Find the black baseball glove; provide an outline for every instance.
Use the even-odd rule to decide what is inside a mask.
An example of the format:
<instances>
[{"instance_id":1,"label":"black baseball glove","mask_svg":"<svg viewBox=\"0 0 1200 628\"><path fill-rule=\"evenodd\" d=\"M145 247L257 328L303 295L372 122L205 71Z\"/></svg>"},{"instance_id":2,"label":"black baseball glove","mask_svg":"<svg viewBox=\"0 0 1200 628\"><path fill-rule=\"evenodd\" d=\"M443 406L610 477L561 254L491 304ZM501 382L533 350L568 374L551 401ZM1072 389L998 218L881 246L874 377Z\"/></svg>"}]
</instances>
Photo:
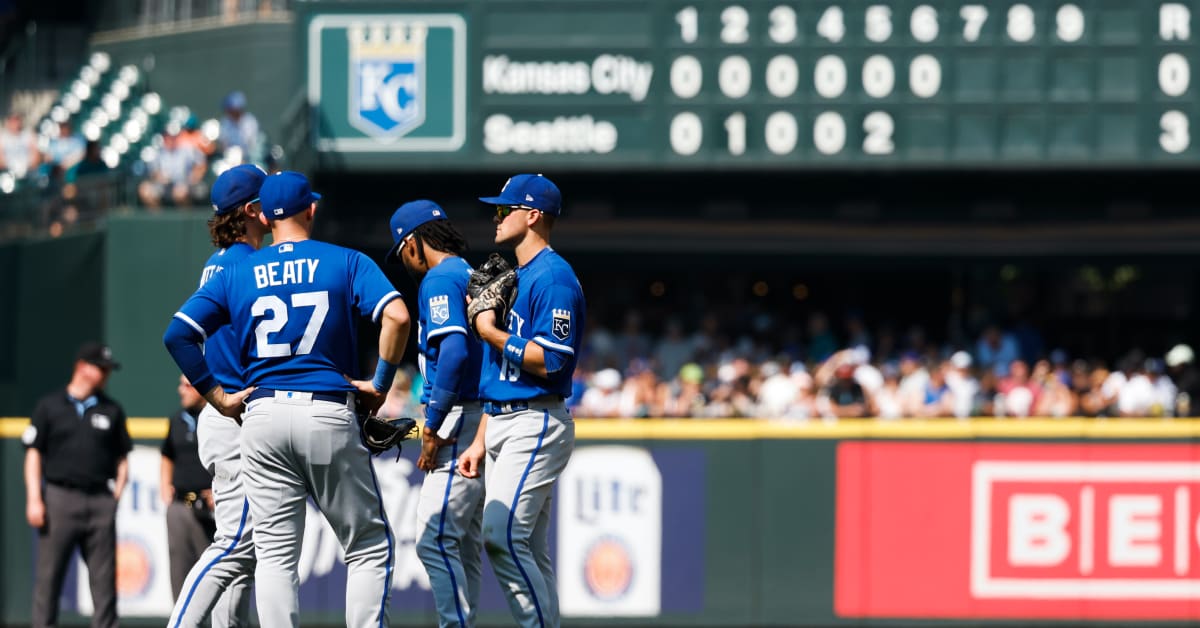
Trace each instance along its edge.
<instances>
[{"instance_id":1,"label":"black baseball glove","mask_svg":"<svg viewBox=\"0 0 1200 628\"><path fill-rule=\"evenodd\" d=\"M407 440L414 434L418 434L416 421L411 418L384 419L373 416L360 415L359 417L364 443L372 455L379 455L395 446L399 457L401 441Z\"/></svg>"},{"instance_id":2,"label":"black baseball glove","mask_svg":"<svg viewBox=\"0 0 1200 628\"><path fill-rule=\"evenodd\" d=\"M516 296L517 286L517 279L515 270L509 269L496 277L479 291L478 295L473 297L467 308L468 321L473 330L478 334L476 327L476 317L484 311L491 310L496 312L498 326L506 326L505 320Z\"/></svg>"},{"instance_id":3,"label":"black baseball glove","mask_svg":"<svg viewBox=\"0 0 1200 628\"><path fill-rule=\"evenodd\" d=\"M473 299L477 298L485 286L498 276L512 269L510 265L499 253L492 253L487 260L480 265L478 269L473 270L469 279L467 291L469 296Z\"/></svg>"}]
</instances>

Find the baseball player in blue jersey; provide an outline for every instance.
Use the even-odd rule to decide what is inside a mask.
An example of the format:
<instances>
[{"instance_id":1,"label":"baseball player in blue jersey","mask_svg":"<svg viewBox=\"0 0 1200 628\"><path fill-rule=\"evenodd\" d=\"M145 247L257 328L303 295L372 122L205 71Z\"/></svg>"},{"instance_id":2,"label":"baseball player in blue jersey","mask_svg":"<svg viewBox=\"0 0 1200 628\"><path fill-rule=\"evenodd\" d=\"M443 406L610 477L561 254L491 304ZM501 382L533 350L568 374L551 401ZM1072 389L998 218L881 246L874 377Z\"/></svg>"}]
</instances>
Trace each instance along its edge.
<instances>
[{"instance_id":1,"label":"baseball player in blue jersey","mask_svg":"<svg viewBox=\"0 0 1200 628\"><path fill-rule=\"evenodd\" d=\"M167 626L200 627L211 613L212 627L248 626L250 590L255 565L247 503L242 483L238 422L221 414L211 405L206 405L197 421L197 436L200 461L213 477L212 485L216 531L213 541L187 575ZM267 229L260 220L259 190L267 175L256 166L247 164L228 169L217 178L210 193L215 214L208 224L213 243L218 249L206 262L200 277L201 287L213 277L256 251L261 244ZM216 331L205 341L205 360L218 385L231 394L244 388L239 350L232 330L227 327Z\"/></svg>"},{"instance_id":2,"label":"baseball player in blue jersey","mask_svg":"<svg viewBox=\"0 0 1200 628\"><path fill-rule=\"evenodd\" d=\"M566 465L574 447L575 426L563 400L570 394L572 377L583 336L585 305L582 289L570 265L548 245L553 226L562 211L559 189L543 175L521 174L510 178L498 196L479 199L496 207L496 244L514 248L517 260L517 293L501 329L494 309L478 313L471 324L485 343L480 388L485 420L480 434L460 459L459 472L468 477L477 477L485 452L487 457L483 534L485 547L517 623L528 628L560 625L555 577L548 548L548 526L553 486Z\"/></svg>"},{"instance_id":3,"label":"baseball player in blue jersey","mask_svg":"<svg viewBox=\"0 0 1200 628\"><path fill-rule=\"evenodd\" d=\"M403 204L392 216L390 223L394 243L386 259L401 262L419 285L417 337L420 367L425 381L420 400L425 406L425 424L422 430L422 449L416 466L427 472L422 486L417 513L417 552L429 576L439 617L439 626L473 626L481 580L481 537L484 485L480 478L456 477L455 469L460 448L474 441L481 417L481 406L477 400L482 348L478 340L468 334L465 297L472 267L460 256L467 246L464 238L449 220L444 210L432 201L419 200Z\"/></svg>"},{"instance_id":4,"label":"baseball player in blue jersey","mask_svg":"<svg viewBox=\"0 0 1200 628\"><path fill-rule=\"evenodd\" d=\"M377 482L354 410L373 413L381 404L408 341L408 310L378 266L362 253L310 239L318 198L303 175L291 171L268 176L259 193L264 218L270 221L273 243L213 277L179 309L164 335L164 342L183 372L217 409L227 416L238 416L240 402L247 401L240 434L244 484L255 534L257 607L261 626L298 626L298 565L307 498L311 496L341 542L347 563L346 626L386 626L394 547ZM201 341L225 325L231 326L240 348L246 389L230 395L217 385L200 352ZM358 366L356 326L358 316L380 322L379 361L373 381L351 379Z\"/></svg>"}]
</instances>

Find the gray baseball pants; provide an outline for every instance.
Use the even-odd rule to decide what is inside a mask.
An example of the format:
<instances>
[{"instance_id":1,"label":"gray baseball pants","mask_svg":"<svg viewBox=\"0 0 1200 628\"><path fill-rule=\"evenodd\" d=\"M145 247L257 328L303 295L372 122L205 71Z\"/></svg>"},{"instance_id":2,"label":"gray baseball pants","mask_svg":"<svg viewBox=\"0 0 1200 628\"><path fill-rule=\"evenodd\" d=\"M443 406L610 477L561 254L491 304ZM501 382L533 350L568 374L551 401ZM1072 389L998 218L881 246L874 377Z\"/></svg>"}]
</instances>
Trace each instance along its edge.
<instances>
[{"instance_id":1,"label":"gray baseball pants","mask_svg":"<svg viewBox=\"0 0 1200 628\"><path fill-rule=\"evenodd\" d=\"M429 577L441 627L473 627L479 596L482 565L481 554L482 546L481 533L483 510L484 483L482 478L466 478L456 473L458 455L474 440L481 417L480 405L476 401L453 407L445 421L460 420L455 443L439 449L436 459L437 469L426 474L422 487L417 511L418 523L417 553Z\"/></svg>"},{"instance_id":2,"label":"gray baseball pants","mask_svg":"<svg viewBox=\"0 0 1200 628\"><path fill-rule=\"evenodd\" d=\"M395 549L374 470L353 409L353 396L347 393L347 403L313 400L311 393L278 391L275 396L252 401L245 411L241 442L245 487L255 528L257 607L261 626L298 626L298 564L304 531L307 497L311 496L341 543L347 564L346 625L351 628L383 627L388 625L387 608Z\"/></svg>"},{"instance_id":3,"label":"gray baseball pants","mask_svg":"<svg viewBox=\"0 0 1200 628\"><path fill-rule=\"evenodd\" d=\"M240 428L234 420L220 414L210 405L206 405L197 420L198 453L201 462L213 477L212 484L216 532L212 542L192 567L184 581L168 624L168 628L201 627L210 616L213 628L231 628L249 626L250 591L255 567L255 554L248 503L245 494L240 445Z\"/></svg>"},{"instance_id":4,"label":"gray baseball pants","mask_svg":"<svg viewBox=\"0 0 1200 628\"><path fill-rule=\"evenodd\" d=\"M508 600L514 618L521 627L558 627L560 623L556 581L548 545L548 528L553 486L565 467L574 448L575 426L572 418L561 401L547 406L490 416L487 429L486 493L483 520L484 543L497 578Z\"/></svg>"}]
</instances>

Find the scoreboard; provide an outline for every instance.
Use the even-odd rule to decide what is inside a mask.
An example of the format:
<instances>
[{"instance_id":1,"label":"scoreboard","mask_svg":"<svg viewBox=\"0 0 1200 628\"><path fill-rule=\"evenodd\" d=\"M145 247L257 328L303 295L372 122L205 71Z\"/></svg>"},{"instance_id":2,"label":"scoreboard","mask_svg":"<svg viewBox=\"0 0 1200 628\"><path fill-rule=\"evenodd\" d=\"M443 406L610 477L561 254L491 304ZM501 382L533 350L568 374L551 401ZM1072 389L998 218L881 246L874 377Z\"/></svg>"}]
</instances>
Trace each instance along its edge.
<instances>
[{"instance_id":1,"label":"scoreboard","mask_svg":"<svg viewBox=\"0 0 1200 628\"><path fill-rule=\"evenodd\" d=\"M1199 52L1192 23L1200 3L1143 0L850 0L794 1L770 0L524 1L494 0L459 4L342 4L309 3L303 14L313 147L350 165L500 168L552 162L556 168L785 169L824 167L1152 167L1196 165L1197 89L1190 74Z\"/></svg>"}]
</instances>

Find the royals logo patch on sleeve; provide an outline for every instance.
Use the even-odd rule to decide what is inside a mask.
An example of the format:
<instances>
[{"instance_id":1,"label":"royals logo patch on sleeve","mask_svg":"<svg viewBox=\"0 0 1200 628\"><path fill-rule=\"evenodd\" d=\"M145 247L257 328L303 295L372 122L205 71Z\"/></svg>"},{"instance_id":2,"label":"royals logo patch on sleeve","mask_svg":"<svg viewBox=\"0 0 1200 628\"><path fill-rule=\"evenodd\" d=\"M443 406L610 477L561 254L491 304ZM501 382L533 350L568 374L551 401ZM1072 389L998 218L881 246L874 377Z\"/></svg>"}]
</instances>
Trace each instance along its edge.
<instances>
[{"instance_id":1,"label":"royals logo patch on sleeve","mask_svg":"<svg viewBox=\"0 0 1200 628\"><path fill-rule=\"evenodd\" d=\"M571 331L571 311L564 309L554 309L552 312L552 332L555 338L561 341L565 341L569 338Z\"/></svg>"},{"instance_id":2,"label":"royals logo patch on sleeve","mask_svg":"<svg viewBox=\"0 0 1200 628\"><path fill-rule=\"evenodd\" d=\"M448 303L449 299L448 295L442 295L429 298L430 319L433 324L440 325L448 321L450 315Z\"/></svg>"}]
</instances>

